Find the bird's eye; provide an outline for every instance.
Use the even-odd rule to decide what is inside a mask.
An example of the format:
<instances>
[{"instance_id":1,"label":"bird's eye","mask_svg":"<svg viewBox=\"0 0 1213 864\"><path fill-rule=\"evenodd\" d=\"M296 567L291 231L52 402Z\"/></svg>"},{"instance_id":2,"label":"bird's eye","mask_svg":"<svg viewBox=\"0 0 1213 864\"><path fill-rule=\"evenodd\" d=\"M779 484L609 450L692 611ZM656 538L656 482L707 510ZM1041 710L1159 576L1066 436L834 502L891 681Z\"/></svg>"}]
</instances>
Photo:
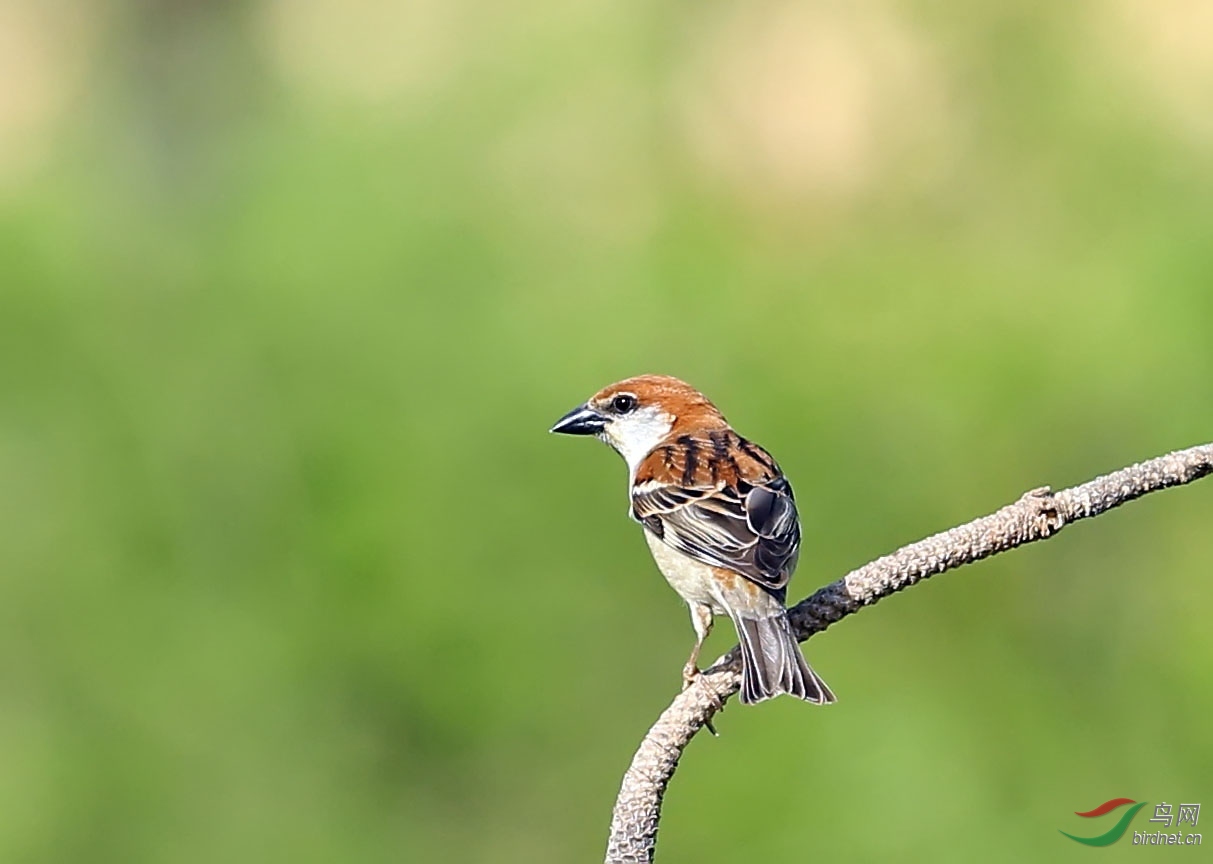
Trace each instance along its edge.
<instances>
[{"instance_id":1,"label":"bird's eye","mask_svg":"<svg viewBox=\"0 0 1213 864\"><path fill-rule=\"evenodd\" d=\"M627 414L633 411L637 406L637 401L636 397L630 394L618 394L612 398L610 405L612 411L619 415Z\"/></svg>"}]
</instances>

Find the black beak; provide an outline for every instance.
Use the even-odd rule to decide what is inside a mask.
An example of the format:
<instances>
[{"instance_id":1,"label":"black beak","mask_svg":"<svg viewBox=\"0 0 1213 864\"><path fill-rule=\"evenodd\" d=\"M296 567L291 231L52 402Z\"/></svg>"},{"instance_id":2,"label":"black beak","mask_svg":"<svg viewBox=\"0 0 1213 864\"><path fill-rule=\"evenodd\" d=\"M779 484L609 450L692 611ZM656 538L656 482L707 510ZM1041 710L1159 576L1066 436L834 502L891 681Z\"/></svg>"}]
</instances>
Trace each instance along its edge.
<instances>
[{"instance_id":1,"label":"black beak","mask_svg":"<svg viewBox=\"0 0 1213 864\"><path fill-rule=\"evenodd\" d=\"M564 416L551 428L550 432L573 435L595 435L602 432L608 419L584 404L572 410Z\"/></svg>"}]
</instances>

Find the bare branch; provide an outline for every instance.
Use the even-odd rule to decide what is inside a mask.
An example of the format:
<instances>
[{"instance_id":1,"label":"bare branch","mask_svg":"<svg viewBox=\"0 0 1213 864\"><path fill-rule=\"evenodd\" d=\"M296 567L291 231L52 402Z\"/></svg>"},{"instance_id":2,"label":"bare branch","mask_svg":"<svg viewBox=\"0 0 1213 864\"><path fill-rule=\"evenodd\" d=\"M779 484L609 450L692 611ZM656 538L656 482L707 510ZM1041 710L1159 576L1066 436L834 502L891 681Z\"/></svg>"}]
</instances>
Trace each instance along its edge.
<instances>
[{"instance_id":1,"label":"bare branch","mask_svg":"<svg viewBox=\"0 0 1213 864\"><path fill-rule=\"evenodd\" d=\"M844 617L931 576L1031 542L1049 538L1071 522L1098 515L1148 493L1192 482L1213 472L1213 442L1168 454L1053 494L1048 487L1033 490L994 513L920 541L874 561L825 586L789 610L789 618L801 642ZM736 646L698 679L695 685L678 695L647 733L624 777L615 807L606 857L607 864L652 861L664 792L686 745L740 687L740 656Z\"/></svg>"}]
</instances>

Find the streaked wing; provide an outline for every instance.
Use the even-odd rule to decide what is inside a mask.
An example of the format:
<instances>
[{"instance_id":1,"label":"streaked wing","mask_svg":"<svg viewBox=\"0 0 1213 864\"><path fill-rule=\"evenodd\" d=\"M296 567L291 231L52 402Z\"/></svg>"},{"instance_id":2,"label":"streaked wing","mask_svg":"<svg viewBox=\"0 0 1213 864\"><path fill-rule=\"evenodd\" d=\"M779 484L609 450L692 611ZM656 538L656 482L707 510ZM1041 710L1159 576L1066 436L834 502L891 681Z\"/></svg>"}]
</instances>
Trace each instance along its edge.
<instances>
[{"instance_id":1,"label":"streaked wing","mask_svg":"<svg viewBox=\"0 0 1213 864\"><path fill-rule=\"evenodd\" d=\"M633 494L633 514L668 545L701 562L734 570L768 590L779 591L786 586L797 560L800 536L798 517L790 485L782 476L776 476L758 486L739 479L719 483L713 488L688 488L651 481L637 486Z\"/></svg>"}]
</instances>

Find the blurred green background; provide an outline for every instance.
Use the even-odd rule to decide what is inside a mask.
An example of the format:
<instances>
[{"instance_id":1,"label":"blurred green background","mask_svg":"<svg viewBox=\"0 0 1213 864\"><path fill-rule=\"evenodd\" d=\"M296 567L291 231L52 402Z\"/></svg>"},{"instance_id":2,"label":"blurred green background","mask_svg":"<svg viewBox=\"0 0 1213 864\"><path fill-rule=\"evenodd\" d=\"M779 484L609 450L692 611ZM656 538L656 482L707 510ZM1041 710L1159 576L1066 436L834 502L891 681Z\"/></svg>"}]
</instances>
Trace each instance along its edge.
<instances>
[{"instance_id":1,"label":"blurred green background","mask_svg":"<svg viewBox=\"0 0 1213 864\"><path fill-rule=\"evenodd\" d=\"M0 23L0 862L567 862L600 859L616 786L643 732L676 691L693 631L627 515L623 464L598 443L551 438L548 425L604 383L646 370L678 374L708 392L740 430L773 450L797 488L806 534L794 598L895 547L989 511L1046 482L1059 487L1213 436L1213 58L1211 6L1192 0L1054 3L528 2L274 0L80 3L4 0ZM842 700L826 711L783 700L723 714L720 739L695 739L667 797L659 854L664 861L1010 861L1132 856L1130 841L1093 853L1057 833L1100 833L1071 814L1113 798L1212 803L1213 480L1148 498L1042 544L930 581L811 640L806 652ZM727 625L708 644L713 657L734 641Z\"/></svg>"}]
</instances>

